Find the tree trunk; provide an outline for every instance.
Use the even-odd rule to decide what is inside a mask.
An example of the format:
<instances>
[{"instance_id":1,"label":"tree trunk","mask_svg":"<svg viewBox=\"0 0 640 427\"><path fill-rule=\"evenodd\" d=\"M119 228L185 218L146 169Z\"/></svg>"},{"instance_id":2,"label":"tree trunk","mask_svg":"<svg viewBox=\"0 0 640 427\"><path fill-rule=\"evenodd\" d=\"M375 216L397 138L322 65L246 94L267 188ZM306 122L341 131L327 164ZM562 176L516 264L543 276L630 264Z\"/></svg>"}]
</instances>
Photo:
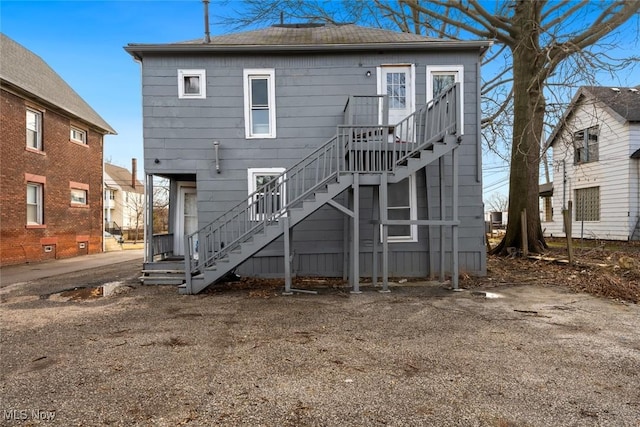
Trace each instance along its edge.
<instances>
[{"instance_id":1,"label":"tree trunk","mask_svg":"<svg viewBox=\"0 0 640 427\"><path fill-rule=\"evenodd\" d=\"M543 94L544 78L541 73L545 58L539 47L538 17L540 5L536 2L522 1L516 2L515 19L520 21L520 31L515 37L517 41L512 48L513 57L514 107L513 141L511 154L508 221L506 233L502 241L490 252L496 254L506 254L509 247L521 247L523 240L521 224L521 213L525 208L527 212L527 222L526 227L529 252L541 253L546 247L542 233L539 211L539 172L541 148L540 143L542 134L545 106L545 99Z\"/></svg>"}]
</instances>

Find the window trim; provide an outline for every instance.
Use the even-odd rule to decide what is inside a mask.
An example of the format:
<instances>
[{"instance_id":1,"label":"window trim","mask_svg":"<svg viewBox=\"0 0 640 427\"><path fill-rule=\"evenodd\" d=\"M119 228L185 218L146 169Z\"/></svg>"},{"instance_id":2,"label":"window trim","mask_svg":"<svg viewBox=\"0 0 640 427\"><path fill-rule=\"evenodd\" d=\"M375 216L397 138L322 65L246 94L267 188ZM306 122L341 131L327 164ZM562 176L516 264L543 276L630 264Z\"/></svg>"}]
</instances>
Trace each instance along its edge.
<instances>
[{"instance_id":1,"label":"window trim","mask_svg":"<svg viewBox=\"0 0 640 427\"><path fill-rule=\"evenodd\" d=\"M27 192L25 200L26 210L26 228L40 228L44 226L44 195L43 197L44 189L44 182L27 181L26 185L27 189L26 190ZM28 207L30 206L28 195L29 187L32 187L36 189L36 197L37 199L35 204L36 208L36 221L29 221L29 211Z\"/></svg>"},{"instance_id":2,"label":"window trim","mask_svg":"<svg viewBox=\"0 0 640 427\"><path fill-rule=\"evenodd\" d=\"M417 219L417 197L416 174L412 173L407 178L409 181L409 219L413 221ZM387 241L390 243L411 243L418 242L418 224L410 224L410 234L403 236L388 236ZM406 209L406 207L390 207L387 202L387 217L389 209ZM383 239L382 232L383 234L383 227L381 224L380 229L380 243Z\"/></svg>"},{"instance_id":3,"label":"window trim","mask_svg":"<svg viewBox=\"0 0 640 427\"><path fill-rule=\"evenodd\" d=\"M432 77L434 74L439 75L453 75L455 82L460 84L461 120L460 128L464 134L464 65L428 65L426 68L426 94L427 102L430 102L433 98L433 81Z\"/></svg>"},{"instance_id":4,"label":"window trim","mask_svg":"<svg viewBox=\"0 0 640 427\"><path fill-rule=\"evenodd\" d=\"M70 141L76 143L80 145L87 146L88 144L88 134L86 130L74 125L70 125ZM74 132L78 133L83 136L79 139L75 137L74 136Z\"/></svg>"},{"instance_id":5,"label":"window trim","mask_svg":"<svg viewBox=\"0 0 640 427\"><path fill-rule=\"evenodd\" d=\"M244 109L245 127L245 139L276 139L276 110L275 87L275 69L243 69L243 76ZM252 131L252 124L251 85L251 80L257 77L267 78L268 97L269 125L269 132L260 134Z\"/></svg>"},{"instance_id":6,"label":"window trim","mask_svg":"<svg viewBox=\"0 0 640 427\"><path fill-rule=\"evenodd\" d=\"M272 167L268 168L247 168L248 186L248 196L252 195L257 189L256 180L256 176L260 175L275 176L281 175L282 173L286 172L286 168L280 167ZM281 204L283 213L283 216L287 216L286 211L283 209L287 202L286 197L286 183L284 183L280 195ZM264 220L263 214L256 213L251 208L250 215L250 221L260 221ZM251 207L252 199L248 198L247 202L249 207ZM282 177L279 182L284 182L285 177Z\"/></svg>"},{"instance_id":7,"label":"window trim","mask_svg":"<svg viewBox=\"0 0 640 427\"><path fill-rule=\"evenodd\" d=\"M178 95L179 99L206 99L206 69L178 69L177 75L178 81ZM195 94L187 93L185 91L184 81L186 77L198 77L200 82L199 93Z\"/></svg>"},{"instance_id":8,"label":"window trim","mask_svg":"<svg viewBox=\"0 0 640 427\"><path fill-rule=\"evenodd\" d=\"M25 110L25 144L27 149L32 150L39 152L43 152L43 140L42 136L43 122L43 112L35 108L27 106ZM37 136L36 147L29 144L28 133L28 129L29 131L27 116L30 112L36 114L36 128Z\"/></svg>"}]
</instances>

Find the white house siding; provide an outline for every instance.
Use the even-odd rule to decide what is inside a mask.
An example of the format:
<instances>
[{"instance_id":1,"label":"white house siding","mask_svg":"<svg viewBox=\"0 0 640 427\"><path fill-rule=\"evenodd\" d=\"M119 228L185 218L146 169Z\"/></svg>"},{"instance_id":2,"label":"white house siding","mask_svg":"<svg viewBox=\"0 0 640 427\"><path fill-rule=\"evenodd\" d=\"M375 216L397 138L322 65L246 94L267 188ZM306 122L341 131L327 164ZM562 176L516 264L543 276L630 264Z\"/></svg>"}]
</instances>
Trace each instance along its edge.
<instances>
[{"instance_id":1,"label":"white house siding","mask_svg":"<svg viewBox=\"0 0 640 427\"><path fill-rule=\"evenodd\" d=\"M612 240L627 240L630 236L632 217L632 207L630 201L631 190L629 178L632 172L630 167L629 150L629 126L616 120L612 115L602 109L599 105L584 102L577 105L565 128L554 141L553 148L554 191L553 200L553 221L541 224L547 236L565 236L562 224L563 199L567 202L575 199L575 190L593 187L600 187L600 221L575 221L575 200L572 215L572 234L574 238L592 238ZM573 133L599 124L599 161L574 165ZM564 169L566 180L562 178Z\"/></svg>"}]
</instances>

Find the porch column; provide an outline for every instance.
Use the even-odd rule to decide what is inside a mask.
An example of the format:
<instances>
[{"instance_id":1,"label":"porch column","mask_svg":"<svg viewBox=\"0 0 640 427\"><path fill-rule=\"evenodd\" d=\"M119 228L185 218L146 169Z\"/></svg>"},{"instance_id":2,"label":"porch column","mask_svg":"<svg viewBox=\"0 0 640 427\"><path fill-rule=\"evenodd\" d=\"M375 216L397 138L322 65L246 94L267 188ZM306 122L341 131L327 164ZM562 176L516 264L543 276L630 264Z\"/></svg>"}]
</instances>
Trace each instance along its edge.
<instances>
[{"instance_id":1,"label":"porch column","mask_svg":"<svg viewBox=\"0 0 640 427\"><path fill-rule=\"evenodd\" d=\"M144 245L145 249L144 253L145 253L144 262L153 262L153 189L153 174L145 174L145 196L146 206L144 218L144 228L145 241Z\"/></svg>"}]
</instances>

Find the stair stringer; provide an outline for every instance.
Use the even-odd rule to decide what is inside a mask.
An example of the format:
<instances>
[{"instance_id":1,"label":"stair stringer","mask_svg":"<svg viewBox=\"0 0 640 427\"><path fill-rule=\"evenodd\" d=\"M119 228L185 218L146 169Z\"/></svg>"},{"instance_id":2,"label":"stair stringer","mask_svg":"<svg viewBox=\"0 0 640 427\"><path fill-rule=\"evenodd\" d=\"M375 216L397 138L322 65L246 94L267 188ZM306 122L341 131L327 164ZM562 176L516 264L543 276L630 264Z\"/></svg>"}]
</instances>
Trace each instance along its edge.
<instances>
[{"instance_id":1,"label":"stair stringer","mask_svg":"<svg viewBox=\"0 0 640 427\"><path fill-rule=\"evenodd\" d=\"M234 250L230 252L224 257L216 261L212 266L206 267L202 273L191 277L191 293L196 294L215 283L238 266L264 248L279 237L283 235L284 231L282 221L274 221L261 232L254 234L251 239L241 244ZM349 174L340 175L339 181L330 183L325 186L326 190L317 190L312 198L306 199L287 210L290 228L299 223L350 187L353 183L353 176ZM180 293L189 293L185 284L179 287Z\"/></svg>"}]
</instances>

